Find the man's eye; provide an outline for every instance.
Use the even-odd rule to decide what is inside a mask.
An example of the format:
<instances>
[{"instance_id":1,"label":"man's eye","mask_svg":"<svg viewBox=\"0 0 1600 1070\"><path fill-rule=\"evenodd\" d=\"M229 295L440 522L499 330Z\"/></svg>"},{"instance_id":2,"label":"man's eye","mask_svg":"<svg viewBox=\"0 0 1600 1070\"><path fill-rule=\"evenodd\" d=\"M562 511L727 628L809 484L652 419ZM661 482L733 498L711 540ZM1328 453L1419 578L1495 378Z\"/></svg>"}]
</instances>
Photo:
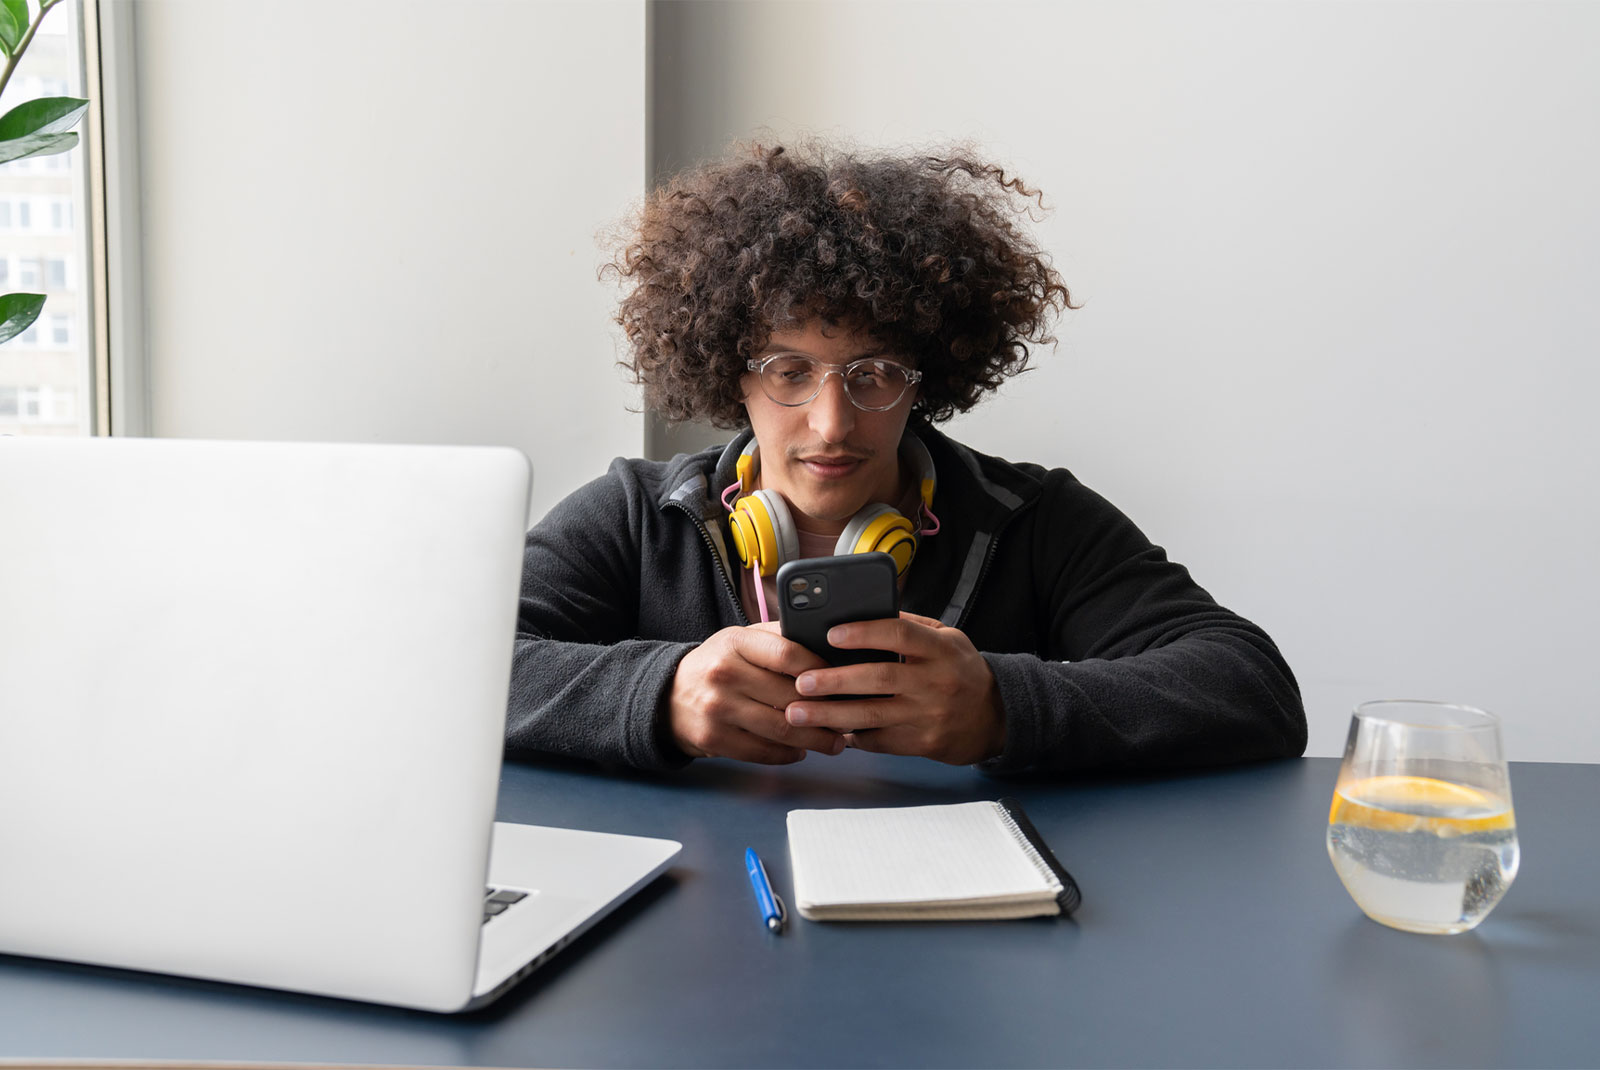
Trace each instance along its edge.
<instances>
[{"instance_id":1,"label":"man's eye","mask_svg":"<svg viewBox=\"0 0 1600 1070\"><path fill-rule=\"evenodd\" d=\"M775 369L778 376L786 383L802 383L808 381L811 377L811 371L804 367L790 367Z\"/></svg>"}]
</instances>

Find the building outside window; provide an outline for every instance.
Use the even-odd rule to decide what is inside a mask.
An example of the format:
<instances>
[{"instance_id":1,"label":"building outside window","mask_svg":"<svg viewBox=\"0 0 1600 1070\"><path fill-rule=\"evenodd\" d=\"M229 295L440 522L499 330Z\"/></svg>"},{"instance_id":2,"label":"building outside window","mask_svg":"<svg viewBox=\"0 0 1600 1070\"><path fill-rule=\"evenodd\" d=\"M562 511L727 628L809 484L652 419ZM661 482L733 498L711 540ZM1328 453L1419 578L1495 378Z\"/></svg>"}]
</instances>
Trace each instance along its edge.
<instances>
[{"instance_id":1,"label":"building outside window","mask_svg":"<svg viewBox=\"0 0 1600 1070\"><path fill-rule=\"evenodd\" d=\"M21 387L0 385L0 420L37 427L72 425L76 418L76 397L72 391L55 389L50 387Z\"/></svg>"}]
</instances>

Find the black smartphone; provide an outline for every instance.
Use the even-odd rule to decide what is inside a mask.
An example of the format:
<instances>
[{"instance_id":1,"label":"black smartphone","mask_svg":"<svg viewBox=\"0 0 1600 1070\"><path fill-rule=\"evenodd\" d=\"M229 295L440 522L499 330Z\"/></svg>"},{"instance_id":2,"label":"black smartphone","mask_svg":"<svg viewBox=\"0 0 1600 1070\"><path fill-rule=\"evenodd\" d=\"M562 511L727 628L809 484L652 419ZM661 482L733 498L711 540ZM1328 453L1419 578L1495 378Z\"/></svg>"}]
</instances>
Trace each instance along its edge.
<instances>
[{"instance_id":1,"label":"black smartphone","mask_svg":"<svg viewBox=\"0 0 1600 1070\"><path fill-rule=\"evenodd\" d=\"M836 648L827 642L826 635L831 627L848 622L899 617L897 574L894 559L884 552L867 553L795 560L782 565L777 574L781 634L803 645L833 665L899 660L897 653L882 650Z\"/></svg>"}]
</instances>

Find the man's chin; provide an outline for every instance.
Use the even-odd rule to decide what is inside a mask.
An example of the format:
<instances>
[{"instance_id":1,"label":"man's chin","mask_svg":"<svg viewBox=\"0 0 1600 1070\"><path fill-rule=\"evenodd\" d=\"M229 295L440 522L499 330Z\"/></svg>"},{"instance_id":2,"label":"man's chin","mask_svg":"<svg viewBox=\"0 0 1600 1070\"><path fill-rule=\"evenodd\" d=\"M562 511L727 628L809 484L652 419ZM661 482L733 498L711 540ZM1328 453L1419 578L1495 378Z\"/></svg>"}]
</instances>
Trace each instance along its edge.
<instances>
[{"instance_id":1,"label":"man's chin","mask_svg":"<svg viewBox=\"0 0 1600 1070\"><path fill-rule=\"evenodd\" d=\"M837 527L841 530L851 517L868 503L859 500L859 495L846 499L836 496L817 496L801 501L792 501L790 505L802 515L797 518L803 527L810 529L815 528Z\"/></svg>"}]
</instances>

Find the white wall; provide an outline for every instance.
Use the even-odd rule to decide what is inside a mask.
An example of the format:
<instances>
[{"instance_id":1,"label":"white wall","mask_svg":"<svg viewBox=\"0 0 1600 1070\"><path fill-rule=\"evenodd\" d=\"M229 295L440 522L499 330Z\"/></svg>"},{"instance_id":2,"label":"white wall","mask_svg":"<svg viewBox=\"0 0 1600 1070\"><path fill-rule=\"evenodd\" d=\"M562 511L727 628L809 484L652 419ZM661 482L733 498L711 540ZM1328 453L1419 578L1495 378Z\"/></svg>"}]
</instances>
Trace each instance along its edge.
<instances>
[{"instance_id":1,"label":"white wall","mask_svg":"<svg viewBox=\"0 0 1600 1070\"><path fill-rule=\"evenodd\" d=\"M656 154L670 167L717 151L732 136L813 132L888 146L971 139L1044 191L1055 212L1037 230L1083 307L1063 324L1058 352L950 430L987 452L1067 466L1122 507L1223 601L1267 627L1297 670L1307 700L1313 754L1339 754L1350 706L1364 698L1423 695L1479 704L1503 714L1511 758L1600 761L1600 732L1589 665L1600 598L1596 333L1592 311L1600 285L1600 5L1581 3L1070 3L774 1L758 4L668 3L657 6L658 53Z\"/></svg>"},{"instance_id":2,"label":"white wall","mask_svg":"<svg viewBox=\"0 0 1600 1070\"><path fill-rule=\"evenodd\" d=\"M840 134L891 147L970 138L1045 191L1054 211L1037 232L1082 302L1036 370L950 429L985 451L1068 466L1122 507L1222 600L1268 627L1297 669L1308 702L1314 755L1338 753L1348 709L1359 698L1423 694L1480 704L1503 713L1514 759L1600 761L1600 727L1585 673L1599 596L1595 330L1588 312L1600 287L1600 63L1600 5L1581 3L906 2L850 0L724 4L680 1L654 6L653 166L665 171L755 132ZM596 234L640 196L646 167L646 48L644 0L335 1L296 9L231 0L137 0L136 17L145 290L154 433L162 435L511 443L536 460L535 515L642 440L636 393L615 369L614 290L595 281Z\"/></svg>"},{"instance_id":3,"label":"white wall","mask_svg":"<svg viewBox=\"0 0 1600 1070\"><path fill-rule=\"evenodd\" d=\"M636 395L615 368L614 288L596 281L597 231L613 222L644 192L644 0L470 0L444 4L407 0L345 0L291 6L230 0L140 0L134 6L152 433L163 436L510 444L527 451L535 465L533 516L642 442Z\"/></svg>"}]
</instances>

